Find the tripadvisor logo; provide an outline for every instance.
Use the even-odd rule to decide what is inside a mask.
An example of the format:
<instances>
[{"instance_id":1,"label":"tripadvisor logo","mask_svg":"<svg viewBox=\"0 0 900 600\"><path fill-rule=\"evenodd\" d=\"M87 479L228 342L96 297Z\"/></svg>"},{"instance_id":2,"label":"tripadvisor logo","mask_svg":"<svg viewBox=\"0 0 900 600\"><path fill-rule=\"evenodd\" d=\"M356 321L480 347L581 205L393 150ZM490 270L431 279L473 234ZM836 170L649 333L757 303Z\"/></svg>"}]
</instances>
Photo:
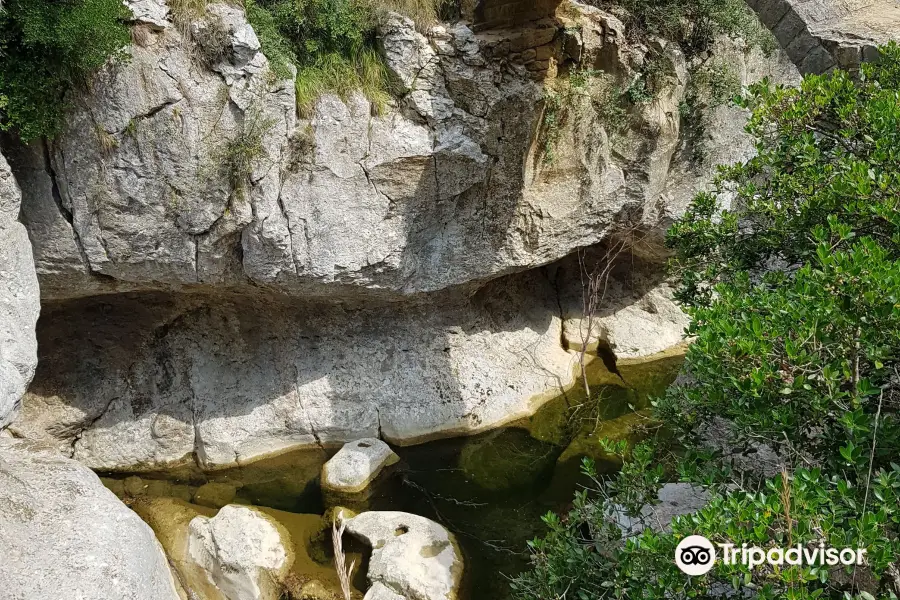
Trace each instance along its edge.
<instances>
[{"instance_id":1,"label":"tripadvisor logo","mask_svg":"<svg viewBox=\"0 0 900 600\"><path fill-rule=\"evenodd\" d=\"M839 548L827 547L822 542L817 546L808 547L801 544L788 548L773 547L767 550L759 547L743 544L739 547L731 543L717 543L718 548L722 551L722 562L727 565L745 565L751 570L763 564L775 566L788 565L802 565L811 566L860 565L864 564L866 549ZM682 572L692 576L705 574L711 570L717 558L717 550L713 543L704 536L692 535L681 540L675 551L675 563Z\"/></svg>"}]
</instances>

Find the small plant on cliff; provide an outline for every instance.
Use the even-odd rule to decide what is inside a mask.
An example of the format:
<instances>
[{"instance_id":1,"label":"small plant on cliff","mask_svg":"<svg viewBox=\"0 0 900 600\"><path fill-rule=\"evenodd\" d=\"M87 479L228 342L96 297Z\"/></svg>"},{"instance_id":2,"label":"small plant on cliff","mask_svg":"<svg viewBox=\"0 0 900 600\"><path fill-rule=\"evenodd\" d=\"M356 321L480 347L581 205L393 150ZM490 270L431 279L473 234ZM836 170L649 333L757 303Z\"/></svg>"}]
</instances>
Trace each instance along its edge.
<instances>
[{"instance_id":1,"label":"small plant on cliff","mask_svg":"<svg viewBox=\"0 0 900 600\"><path fill-rule=\"evenodd\" d=\"M234 137L226 143L221 157L221 162L227 171L232 190L239 197L243 197L250 182L254 168L261 157L265 156L265 150L263 146L263 139L266 134L274 125L274 120L265 118L261 111L255 108L250 108L245 114L244 119Z\"/></svg>"},{"instance_id":2,"label":"small plant on cliff","mask_svg":"<svg viewBox=\"0 0 900 600\"><path fill-rule=\"evenodd\" d=\"M696 165L703 165L707 159L707 151L706 144L708 135L703 118L703 111L726 105L737 100L742 92L742 83L740 77L728 64L713 61L702 65L691 71L691 77L685 99L679 107L680 112L687 130L687 141L691 150L690 160Z\"/></svg>"},{"instance_id":3,"label":"small plant on cliff","mask_svg":"<svg viewBox=\"0 0 900 600\"><path fill-rule=\"evenodd\" d=\"M580 68L574 69L545 88L544 112L542 118L539 145L541 161L551 166L556 160L556 148L562 134L563 129L573 116L573 110L585 100L590 100L590 108L601 123L616 128L620 127L625 118L625 110L622 104L623 92L613 84L613 78L597 70Z\"/></svg>"},{"instance_id":4,"label":"small plant on cliff","mask_svg":"<svg viewBox=\"0 0 900 600\"><path fill-rule=\"evenodd\" d=\"M747 129L755 137L757 156L743 163L721 168L714 192L699 194L668 235L675 254L673 266L681 281L678 295L693 318L684 382L674 386L656 403L656 416L672 426L680 447L661 446L635 451L630 460L645 462L641 469L626 469L610 482L595 478L591 492L580 492L567 516L547 515L548 535L532 542L533 568L513 582L520 600L619 598L677 599L729 595L785 600L897 598L900 590L900 378L900 45L883 47L881 63L864 65L859 81L844 72L806 77L799 89L774 88L765 82L752 87L745 106L754 110ZM671 560L678 541L693 533L715 541L765 548L822 545L866 549L867 564L850 568L784 564L776 568L717 563L707 575L686 578ZM713 497L704 509L672 521L671 531L645 530L636 536L621 529L621 512L636 517L652 495L639 477L657 463L682 480L709 487ZM781 476L767 478L752 461L734 464L723 459L721 447L737 453L763 443L777 452L784 466ZM621 489L644 489L644 499L630 505ZM704 439L702 433L721 422L726 433ZM721 209L726 197L734 209Z\"/></svg>"},{"instance_id":5,"label":"small plant on cliff","mask_svg":"<svg viewBox=\"0 0 900 600\"><path fill-rule=\"evenodd\" d=\"M124 50L130 42L130 31L124 22L130 16L120 0L70 0L65 2L41 0L8 0L0 12L0 130L14 130L25 142L43 136L53 137L60 129L71 89L87 84L90 78L108 59L125 57Z\"/></svg>"}]
</instances>

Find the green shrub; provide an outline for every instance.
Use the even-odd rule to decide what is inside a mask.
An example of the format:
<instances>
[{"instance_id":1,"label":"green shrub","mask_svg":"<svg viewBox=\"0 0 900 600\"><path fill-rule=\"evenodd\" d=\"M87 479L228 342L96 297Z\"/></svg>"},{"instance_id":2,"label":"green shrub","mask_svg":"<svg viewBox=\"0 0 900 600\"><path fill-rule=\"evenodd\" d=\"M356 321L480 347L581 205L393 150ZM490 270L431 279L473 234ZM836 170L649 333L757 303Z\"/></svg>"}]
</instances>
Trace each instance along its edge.
<instances>
[{"instance_id":1,"label":"green shrub","mask_svg":"<svg viewBox=\"0 0 900 600\"><path fill-rule=\"evenodd\" d=\"M52 137L59 132L67 102L67 92L77 86L85 84L93 73L111 58L121 58L130 40L130 33L123 21L130 16L120 0L70 0L66 2L50 2L46 0L8 0L0 12L0 129L13 130L25 141L44 136Z\"/></svg>"},{"instance_id":2,"label":"green shrub","mask_svg":"<svg viewBox=\"0 0 900 600\"><path fill-rule=\"evenodd\" d=\"M647 474L651 450L637 448L638 457L626 463L622 473L609 482L594 481L593 487L576 493L571 510L561 517L551 512L543 518L549 533L529 543L533 568L512 580L513 595L519 600L586 600L619 599L676 600L691 598L753 597L762 600L808 600L817 599L852 600L897 599L889 577L879 576L888 573L900 555L897 533L900 528L900 466L874 473L864 516L860 510L866 500L866 489L839 476L827 477L818 469L799 469L791 476L779 476L764 482L759 490L744 489L735 484L715 490L708 505L696 513L674 519L667 533L647 529L625 541L618 514L639 518L639 512L627 509L629 498L645 504L659 486L654 481L658 471ZM689 535L703 535L712 541L765 548L801 545L816 548L820 542L833 547L865 548L868 565L847 572L842 569L805 566L759 567L752 571L745 565L724 565L720 560L709 574L690 578L678 570L673 560L677 542ZM585 471L593 474L589 463Z\"/></svg>"},{"instance_id":3,"label":"green shrub","mask_svg":"<svg viewBox=\"0 0 900 600\"><path fill-rule=\"evenodd\" d=\"M254 26L263 49L277 75L282 78L289 76L291 63L297 67L296 89L300 114L308 114L317 98L323 93L331 92L345 98L354 91L361 91L380 112L389 102L391 89L386 68L376 51L376 30L379 20L386 11L395 11L412 18L420 29L426 29L448 13L449 0L246 0L245 6L250 23Z\"/></svg>"},{"instance_id":4,"label":"green shrub","mask_svg":"<svg viewBox=\"0 0 900 600\"><path fill-rule=\"evenodd\" d=\"M273 14L254 0L245 0L245 9L248 21L253 27L263 51L266 56L275 75L280 79L285 79L291 76L291 65L297 62L292 46L279 30L278 25Z\"/></svg>"},{"instance_id":5,"label":"green shrub","mask_svg":"<svg viewBox=\"0 0 900 600\"><path fill-rule=\"evenodd\" d=\"M741 0L590 0L591 4L607 10L625 9L631 17L626 23L633 35L641 33L650 33L678 42L690 55L707 49L717 35L723 34L735 37L741 37L751 46L759 47L768 54L777 48L777 43L771 33L761 24L753 11Z\"/></svg>"},{"instance_id":6,"label":"green shrub","mask_svg":"<svg viewBox=\"0 0 900 600\"><path fill-rule=\"evenodd\" d=\"M227 171L231 188L238 198L243 198L250 181L255 165L265 154L262 140L274 125L274 120L264 118L263 114L257 108L251 108L246 113L234 138L227 142L221 155L219 162Z\"/></svg>"},{"instance_id":7,"label":"green shrub","mask_svg":"<svg viewBox=\"0 0 900 600\"><path fill-rule=\"evenodd\" d=\"M291 44L298 67L303 68L313 65L326 56L335 54L347 58L355 55L366 45L374 42L374 29L376 24L373 16L366 5L356 0L262 0L259 4L270 11L280 33Z\"/></svg>"},{"instance_id":8,"label":"green shrub","mask_svg":"<svg viewBox=\"0 0 900 600\"><path fill-rule=\"evenodd\" d=\"M581 492L567 516L547 515L548 536L532 542L533 568L514 581L515 595L522 600L621 598L698 598L733 587L736 596L791 600L896 598L900 591L900 497L900 294L900 45L883 47L881 63L864 65L859 81L844 72L806 77L799 89L774 88L765 82L752 87L745 106L754 110L747 129L755 137L757 156L743 163L721 168L714 191L696 196L685 216L670 229L668 240L675 253L673 266L682 281L677 294L693 319L688 333L695 338L687 353L683 383L673 386L656 404L656 417L670 425L682 446L644 445L612 481L595 480L594 493ZM799 544L866 548L868 564L855 569L790 566L755 569L718 562L708 575L687 578L672 564L676 542L693 533L718 541L767 547ZM614 515L619 504L637 516L665 473L678 473L682 480L709 486L716 495L705 509L673 521L671 533L644 532L625 541ZM738 451L762 442L778 451L796 469L773 479L729 463L698 434L721 418L730 424L729 439L714 440ZM734 209L720 209L726 197Z\"/></svg>"}]
</instances>

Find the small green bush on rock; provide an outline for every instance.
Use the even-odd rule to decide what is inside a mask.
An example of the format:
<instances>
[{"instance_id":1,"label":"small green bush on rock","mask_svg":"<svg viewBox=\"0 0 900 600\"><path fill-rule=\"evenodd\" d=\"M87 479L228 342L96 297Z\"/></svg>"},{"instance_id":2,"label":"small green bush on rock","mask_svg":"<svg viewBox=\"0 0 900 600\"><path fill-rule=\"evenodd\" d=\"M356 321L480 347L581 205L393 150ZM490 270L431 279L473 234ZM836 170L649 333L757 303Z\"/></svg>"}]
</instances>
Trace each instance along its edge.
<instances>
[{"instance_id":1,"label":"small green bush on rock","mask_svg":"<svg viewBox=\"0 0 900 600\"><path fill-rule=\"evenodd\" d=\"M325 92L331 92L345 98L354 91L361 91L380 112L390 99L390 86L386 69L375 49L377 21L388 9L410 17L423 29L435 23L443 12L444 0L247 0L245 5L248 19L256 31L263 49L277 75L282 78L289 76L291 63L297 67L296 87L300 114L308 114L316 99Z\"/></svg>"},{"instance_id":2,"label":"small green bush on rock","mask_svg":"<svg viewBox=\"0 0 900 600\"><path fill-rule=\"evenodd\" d=\"M8 0L0 11L0 130L14 130L25 142L43 136L51 137L60 131L68 91L87 82L93 73L111 58L122 58L131 38L125 20L131 17L120 0L70 0L65 2L41 0Z\"/></svg>"}]
</instances>

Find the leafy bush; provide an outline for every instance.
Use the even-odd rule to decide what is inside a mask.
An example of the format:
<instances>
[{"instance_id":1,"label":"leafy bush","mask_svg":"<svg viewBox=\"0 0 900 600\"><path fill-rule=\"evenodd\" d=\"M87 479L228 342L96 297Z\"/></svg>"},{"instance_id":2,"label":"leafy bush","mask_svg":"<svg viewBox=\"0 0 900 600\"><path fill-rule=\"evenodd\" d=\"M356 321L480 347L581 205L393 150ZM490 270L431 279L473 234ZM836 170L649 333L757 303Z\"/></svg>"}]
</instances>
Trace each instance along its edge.
<instances>
[{"instance_id":1,"label":"leafy bush","mask_svg":"<svg viewBox=\"0 0 900 600\"><path fill-rule=\"evenodd\" d=\"M344 98L354 91L361 90L380 111L390 99L390 87L386 70L375 49L377 20L389 9L411 17L421 29L433 25L444 12L444 0L246 0L247 17L256 31L263 49L278 77L288 77L291 63L297 66L296 88L300 113L307 113L321 93L332 92Z\"/></svg>"},{"instance_id":2,"label":"leafy bush","mask_svg":"<svg viewBox=\"0 0 900 600\"><path fill-rule=\"evenodd\" d=\"M49 2L45 0L9 0L0 11L0 130L14 130L25 141L44 136L54 136L60 129L66 105L66 93L74 87L85 84L91 75L111 58L122 58L131 35L123 21L130 16L120 0L72 0L65 2Z\"/></svg>"},{"instance_id":3,"label":"leafy bush","mask_svg":"<svg viewBox=\"0 0 900 600\"><path fill-rule=\"evenodd\" d=\"M900 467L895 463L900 452L900 45L883 47L881 63L864 65L860 81L843 72L805 78L799 89L774 88L765 82L753 87L745 105L754 110L747 130L755 136L757 156L742 164L721 168L714 191L696 197L685 216L670 229L668 241L676 253L673 265L682 280L678 295L694 320L688 332L696 338L687 352L685 382L672 387L656 406L656 417L669 422L682 446L645 448L631 456L632 465L610 482L595 480L596 494L580 493L569 516L548 516L549 536L533 542L534 568L513 583L518 598L530 600L565 598L700 598L728 588L760 598L895 598L900 592ZM767 547L800 544L866 548L868 564L854 569L787 566L777 569L718 564L707 576L687 578L676 569L672 560L676 542L690 534L706 535L712 540ZM625 540L616 515L624 510L636 516L649 498L660 466L688 481L708 485L716 495L705 509L674 521L670 534L647 531ZM800 469L765 481L757 470L735 471L701 436L708 426L724 418L733 438L715 441L739 450L763 442ZM733 208L721 210L727 198Z\"/></svg>"},{"instance_id":4,"label":"leafy bush","mask_svg":"<svg viewBox=\"0 0 900 600\"><path fill-rule=\"evenodd\" d=\"M792 477L781 476L765 481L759 491L719 488L706 507L694 514L675 518L668 532L659 532L648 528L624 540L621 524L626 511L620 503L620 488L630 489L642 472L637 466L609 482L595 481L594 488L576 493L571 510L563 517L549 512L543 519L548 528L548 535L530 542L534 567L511 581L514 594L519 600L598 600L606 598L660 600L719 597L754 597L761 600L829 598L847 600L871 600L875 597L897 598L887 581L874 582L871 574L889 573L900 555L896 534L900 526L900 467L895 466L874 476L864 516L860 514L866 490L838 476L827 477L818 469L798 469ZM710 574L689 578L678 570L673 559L678 541L689 535L702 535L713 541L766 548L801 545L814 549L820 542L833 547L867 548L867 566L860 575L825 566L761 566L751 571L746 565L717 562Z\"/></svg>"},{"instance_id":5,"label":"leafy bush","mask_svg":"<svg viewBox=\"0 0 900 600\"><path fill-rule=\"evenodd\" d=\"M778 48L774 37L759 21L755 14L742 0L591 0L591 4L607 10L625 9L629 17L626 24L634 35L640 32L653 34L678 42L690 54L706 50L716 36L721 34L742 38L751 46L758 46L768 53Z\"/></svg>"}]
</instances>

